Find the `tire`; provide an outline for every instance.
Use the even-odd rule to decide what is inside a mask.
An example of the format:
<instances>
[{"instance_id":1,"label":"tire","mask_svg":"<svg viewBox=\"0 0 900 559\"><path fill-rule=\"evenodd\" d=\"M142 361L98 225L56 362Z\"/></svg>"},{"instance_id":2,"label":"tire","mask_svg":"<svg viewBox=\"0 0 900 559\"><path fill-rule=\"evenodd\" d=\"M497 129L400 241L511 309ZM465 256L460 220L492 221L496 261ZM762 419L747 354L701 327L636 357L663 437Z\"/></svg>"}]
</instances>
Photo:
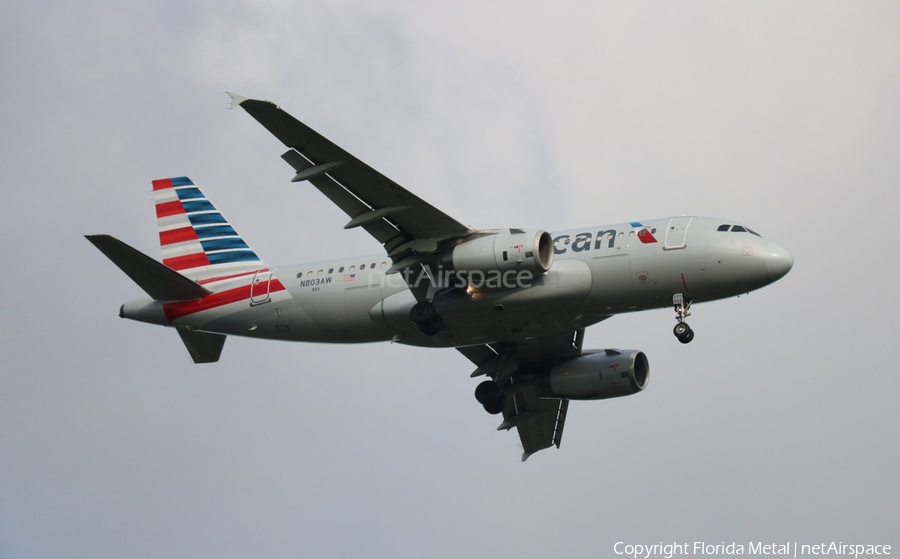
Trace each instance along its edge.
<instances>
[{"instance_id":1,"label":"tire","mask_svg":"<svg viewBox=\"0 0 900 559\"><path fill-rule=\"evenodd\" d=\"M676 337L681 338L691 331L691 330L687 323L681 322L674 327L673 332Z\"/></svg>"},{"instance_id":2,"label":"tire","mask_svg":"<svg viewBox=\"0 0 900 559\"><path fill-rule=\"evenodd\" d=\"M444 323L442 317L439 315L435 315L428 324L420 325L419 326L420 331L426 336L432 336L437 334L443 329Z\"/></svg>"},{"instance_id":3,"label":"tire","mask_svg":"<svg viewBox=\"0 0 900 559\"><path fill-rule=\"evenodd\" d=\"M507 399L505 394L501 392L500 397L487 403L483 404L484 409L491 415L495 415L501 413L504 409L506 407Z\"/></svg>"},{"instance_id":4,"label":"tire","mask_svg":"<svg viewBox=\"0 0 900 559\"><path fill-rule=\"evenodd\" d=\"M688 329L688 331L682 336L678 338L681 343L684 344L690 343L694 338L694 334L693 330Z\"/></svg>"},{"instance_id":5,"label":"tire","mask_svg":"<svg viewBox=\"0 0 900 559\"><path fill-rule=\"evenodd\" d=\"M475 390L475 397L478 402L484 405L487 403L498 399L502 393L502 391L497 383L491 380L485 380L478 385Z\"/></svg>"},{"instance_id":6,"label":"tire","mask_svg":"<svg viewBox=\"0 0 900 559\"><path fill-rule=\"evenodd\" d=\"M410 319L417 325L421 327L430 325L434 320L437 315L437 311L434 305L428 302L418 302L410 309Z\"/></svg>"}]
</instances>

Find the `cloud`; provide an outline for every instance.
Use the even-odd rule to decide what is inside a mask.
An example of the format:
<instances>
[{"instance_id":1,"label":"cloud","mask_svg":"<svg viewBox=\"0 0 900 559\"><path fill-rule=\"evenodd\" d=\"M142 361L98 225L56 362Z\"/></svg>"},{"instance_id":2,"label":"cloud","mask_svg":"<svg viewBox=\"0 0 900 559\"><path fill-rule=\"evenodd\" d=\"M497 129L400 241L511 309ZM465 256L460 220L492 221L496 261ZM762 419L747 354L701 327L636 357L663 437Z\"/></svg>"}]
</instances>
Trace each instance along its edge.
<instances>
[{"instance_id":1,"label":"cloud","mask_svg":"<svg viewBox=\"0 0 900 559\"><path fill-rule=\"evenodd\" d=\"M4 99L0 107L4 201L0 208L6 266L0 285L0 557L253 556L258 555L402 557L417 556L604 556L616 541L836 540L896 544L897 487L885 482L898 468L892 317L895 313L888 235L896 205L898 54L894 4L796 3L465 3L450 5L346 2L112 3L5 5L0 30ZM747 297L694 307L695 342L685 347L672 339L670 311L623 315L587 330L589 347L637 347L647 352L653 370L648 391L619 401L572 403L561 450L540 452L522 466L515 433L501 433L473 399L470 364L453 350L427 350L387 344L352 346L278 343L229 338L219 365L194 366L173 331L118 320L117 307L139 291L80 236L105 231L157 256L149 180L188 173L268 262L284 263L379 251L365 232L341 230L346 218L316 191L289 183L292 171L278 158L284 148L242 111L228 112L225 90L271 99L349 151L454 217L473 226L562 228L681 214L719 215L746 223L793 252L796 268L779 283Z\"/></svg>"}]
</instances>

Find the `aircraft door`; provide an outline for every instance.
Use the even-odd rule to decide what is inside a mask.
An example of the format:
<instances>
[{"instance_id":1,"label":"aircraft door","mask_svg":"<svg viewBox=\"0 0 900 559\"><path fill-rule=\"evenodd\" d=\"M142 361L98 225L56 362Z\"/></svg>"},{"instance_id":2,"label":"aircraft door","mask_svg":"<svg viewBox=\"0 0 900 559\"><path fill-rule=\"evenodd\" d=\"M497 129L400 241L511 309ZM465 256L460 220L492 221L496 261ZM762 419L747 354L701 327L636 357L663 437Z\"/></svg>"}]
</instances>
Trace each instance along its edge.
<instances>
[{"instance_id":1,"label":"aircraft door","mask_svg":"<svg viewBox=\"0 0 900 559\"><path fill-rule=\"evenodd\" d=\"M681 249L686 247L686 234L693 217L683 217L672 218L669 223L666 233L664 248L665 250Z\"/></svg>"},{"instance_id":2,"label":"aircraft door","mask_svg":"<svg viewBox=\"0 0 900 559\"><path fill-rule=\"evenodd\" d=\"M256 272L253 278L250 289L251 305L257 305L265 303L270 300L270 282L273 272L269 270L261 270Z\"/></svg>"}]
</instances>

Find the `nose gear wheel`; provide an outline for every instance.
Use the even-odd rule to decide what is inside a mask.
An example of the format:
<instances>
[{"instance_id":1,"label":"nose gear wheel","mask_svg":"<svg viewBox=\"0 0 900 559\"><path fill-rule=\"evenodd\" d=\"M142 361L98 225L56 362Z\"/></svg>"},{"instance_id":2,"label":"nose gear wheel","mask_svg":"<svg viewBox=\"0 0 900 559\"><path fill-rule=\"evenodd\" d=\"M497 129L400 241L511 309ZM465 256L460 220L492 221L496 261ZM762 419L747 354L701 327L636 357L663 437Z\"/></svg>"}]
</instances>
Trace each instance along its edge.
<instances>
[{"instance_id":1,"label":"nose gear wheel","mask_svg":"<svg viewBox=\"0 0 900 559\"><path fill-rule=\"evenodd\" d=\"M673 330L674 336L683 344L690 343L694 338L694 332L685 321L686 317L690 316L689 310L692 302L691 298L679 293L673 296L673 304L674 302L677 323Z\"/></svg>"}]
</instances>

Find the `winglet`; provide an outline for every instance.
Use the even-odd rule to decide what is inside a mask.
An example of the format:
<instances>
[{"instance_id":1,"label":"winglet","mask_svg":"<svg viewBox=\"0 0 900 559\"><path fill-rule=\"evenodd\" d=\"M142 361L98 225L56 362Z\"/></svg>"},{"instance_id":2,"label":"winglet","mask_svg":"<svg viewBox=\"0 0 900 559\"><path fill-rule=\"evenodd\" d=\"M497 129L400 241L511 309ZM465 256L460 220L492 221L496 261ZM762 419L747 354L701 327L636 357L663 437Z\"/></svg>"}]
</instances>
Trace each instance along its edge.
<instances>
[{"instance_id":1,"label":"winglet","mask_svg":"<svg viewBox=\"0 0 900 559\"><path fill-rule=\"evenodd\" d=\"M248 100L248 98L237 94L232 92L226 92L231 98L231 104L229 108L232 110L241 105L243 102Z\"/></svg>"}]
</instances>

